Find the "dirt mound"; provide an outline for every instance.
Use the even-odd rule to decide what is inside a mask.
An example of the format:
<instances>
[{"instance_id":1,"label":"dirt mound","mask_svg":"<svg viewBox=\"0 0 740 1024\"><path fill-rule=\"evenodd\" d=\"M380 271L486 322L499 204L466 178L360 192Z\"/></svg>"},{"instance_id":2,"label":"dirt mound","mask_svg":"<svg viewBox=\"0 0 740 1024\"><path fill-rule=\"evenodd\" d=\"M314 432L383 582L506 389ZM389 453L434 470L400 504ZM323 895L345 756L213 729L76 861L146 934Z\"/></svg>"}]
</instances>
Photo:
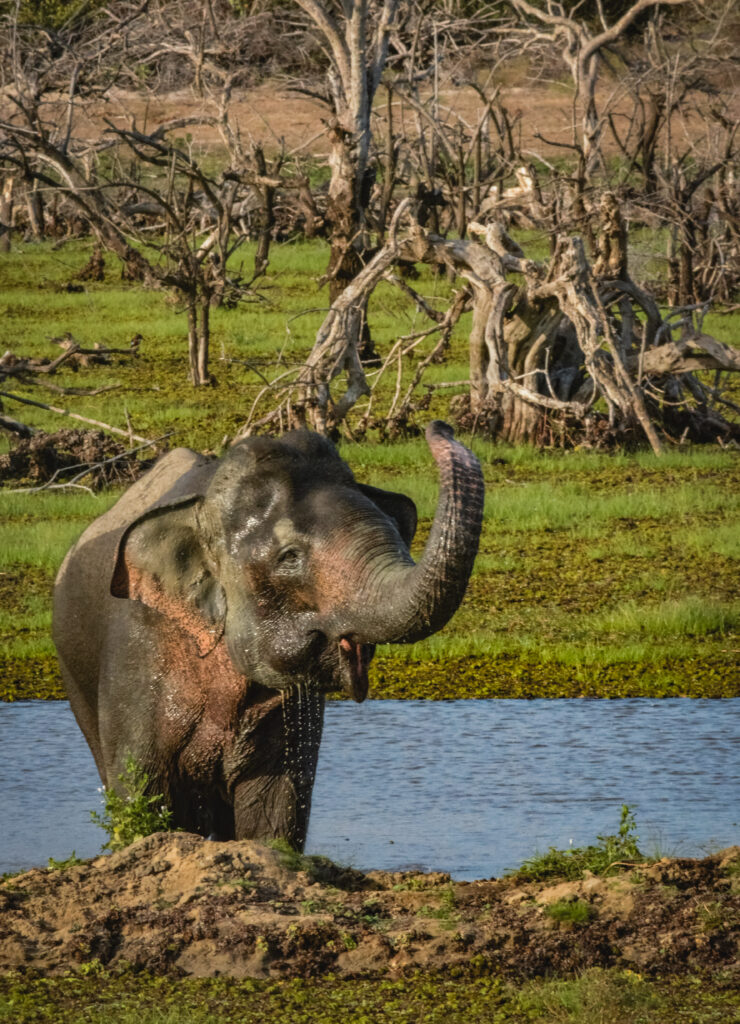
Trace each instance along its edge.
<instances>
[{"instance_id":1,"label":"dirt mound","mask_svg":"<svg viewBox=\"0 0 740 1024\"><path fill-rule=\"evenodd\" d=\"M32 437L20 440L10 452L0 456L0 483L23 483L41 484L53 481L63 483L73 479L97 490L107 486L132 483L151 465L153 460L138 460L124 445L98 430L63 429L54 433L36 433Z\"/></svg>"},{"instance_id":2,"label":"dirt mound","mask_svg":"<svg viewBox=\"0 0 740 1024\"><path fill-rule=\"evenodd\" d=\"M662 860L650 865L626 868L610 879L591 876L577 882L523 883L513 879L453 883L445 874L362 872L339 868L319 858L300 858L254 842L216 843L188 833L150 835L121 852L62 870L35 869L0 883L0 971L32 969L54 975L96 961L111 969L130 967L171 975L251 977L394 976L416 970L495 970L517 979L613 966L660 974L736 969L740 926L740 846L703 859Z\"/></svg>"}]
</instances>

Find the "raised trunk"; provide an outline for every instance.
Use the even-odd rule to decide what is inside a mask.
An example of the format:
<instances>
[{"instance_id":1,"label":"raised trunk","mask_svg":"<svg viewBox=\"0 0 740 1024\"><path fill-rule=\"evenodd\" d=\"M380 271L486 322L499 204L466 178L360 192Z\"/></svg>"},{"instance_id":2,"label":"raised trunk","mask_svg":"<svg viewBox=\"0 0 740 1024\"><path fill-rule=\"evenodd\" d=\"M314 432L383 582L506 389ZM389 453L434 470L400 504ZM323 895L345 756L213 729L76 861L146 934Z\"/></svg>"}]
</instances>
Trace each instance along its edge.
<instances>
[{"instance_id":1,"label":"raised trunk","mask_svg":"<svg viewBox=\"0 0 740 1024\"><path fill-rule=\"evenodd\" d=\"M451 427L440 421L434 421L427 427L426 438L440 471L440 494L432 528L421 560L415 565L396 558L392 564L380 567L372 565L356 606L344 614L339 631L359 643L410 643L425 638L443 627L457 609L464 595L477 551L483 511L484 490L482 473L477 458L454 438Z\"/></svg>"}]
</instances>

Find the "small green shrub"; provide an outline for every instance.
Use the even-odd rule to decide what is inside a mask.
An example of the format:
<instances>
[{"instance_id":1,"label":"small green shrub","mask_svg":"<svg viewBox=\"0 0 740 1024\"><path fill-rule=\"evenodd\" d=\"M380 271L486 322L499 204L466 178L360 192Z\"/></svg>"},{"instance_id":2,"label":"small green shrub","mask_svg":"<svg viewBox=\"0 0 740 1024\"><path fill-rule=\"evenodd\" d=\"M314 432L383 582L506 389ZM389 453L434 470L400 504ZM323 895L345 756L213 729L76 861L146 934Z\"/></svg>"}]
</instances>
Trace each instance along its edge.
<instances>
[{"instance_id":1,"label":"small green shrub","mask_svg":"<svg viewBox=\"0 0 740 1024\"><path fill-rule=\"evenodd\" d=\"M586 870L598 875L606 875L617 864L622 862L641 863L648 859L639 851L638 838L635 832L636 824L631 808L625 803L622 807L619 830L616 835L597 836L598 844L561 850L551 846L547 853L536 856L526 861L514 874L523 880L538 881L552 877L581 878Z\"/></svg>"},{"instance_id":2,"label":"small green shrub","mask_svg":"<svg viewBox=\"0 0 740 1024\"><path fill-rule=\"evenodd\" d=\"M556 921L564 924L579 925L585 924L592 916L592 907L586 902L579 900L558 900L545 908L546 915Z\"/></svg>"},{"instance_id":3,"label":"small green shrub","mask_svg":"<svg viewBox=\"0 0 740 1024\"><path fill-rule=\"evenodd\" d=\"M127 759L124 772L118 777L121 785L121 793L110 789L104 789L104 810L102 814L91 810L91 819L105 831L109 838L102 848L114 851L122 849L144 836L171 829L172 812L163 804L163 794L148 795L149 778L130 754Z\"/></svg>"},{"instance_id":4,"label":"small green shrub","mask_svg":"<svg viewBox=\"0 0 740 1024\"><path fill-rule=\"evenodd\" d=\"M48 870L60 870L62 871L74 866L84 863L84 861L76 856L76 851L73 850L69 858L57 860L52 857L49 857L48 864Z\"/></svg>"},{"instance_id":5,"label":"small green shrub","mask_svg":"<svg viewBox=\"0 0 740 1024\"><path fill-rule=\"evenodd\" d=\"M291 871L302 871L306 873L312 882L319 882L343 889L354 888L355 881L363 876L351 868L340 865L321 855L306 855L295 849L286 838L276 838L268 841L266 845L280 853L282 866Z\"/></svg>"},{"instance_id":6,"label":"small green shrub","mask_svg":"<svg viewBox=\"0 0 740 1024\"><path fill-rule=\"evenodd\" d=\"M441 893L439 906L435 907L428 906L424 906L419 909L418 915L426 918L435 919L445 922L450 922L459 920L459 914L456 914L457 902L454 889L450 886Z\"/></svg>"},{"instance_id":7,"label":"small green shrub","mask_svg":"<svg viewBox=\"0 0 740 1024\"><path fill-rule=\"evenodd\" d=\"M267 845L281 855L281 860L282 866L289 870L294 871L308 870L311 861L299 851L295 849L287 839L280 837L268 841Z\"/></svg>"}]
</instances>

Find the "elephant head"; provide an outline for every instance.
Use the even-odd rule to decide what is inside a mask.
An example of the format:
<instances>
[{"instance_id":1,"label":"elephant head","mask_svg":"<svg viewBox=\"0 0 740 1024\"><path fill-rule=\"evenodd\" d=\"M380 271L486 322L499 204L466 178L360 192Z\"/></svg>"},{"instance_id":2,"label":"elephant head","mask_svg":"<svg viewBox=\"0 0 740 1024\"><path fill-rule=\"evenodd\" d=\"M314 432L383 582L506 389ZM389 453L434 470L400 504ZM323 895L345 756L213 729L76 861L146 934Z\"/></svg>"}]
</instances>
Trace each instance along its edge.
<instances>
[{"instance_id":1,"label":"elephant head","mask_svg":"<svg viewBox=\"0 0 740 1024\"><path fill-rule=\"evenodd\" d=\"M476 553L482 513L483 483L477 459L454 439L450 428L436 420L427 430L427 439L441 471L440 496L431 534L418 565L408 552L416 527L416 508L407 496L359 484L327 439L303 430L278 440L259 437L237 443L204 479L200 493L180 495L147 511L126 530L119 545L111 590L114 596L138 600L176 621L192 639L203 658L223 639L234 667L250 681L279 691L301 685L316 692L343 691L359 702L368 694L368 666L377 643L411 643L440 629L457 609L466 587Z\"/></svg>"},{"instance_id":2,"label":"elephant head","mask_svg":"<svg viewBox=\"0 0 740 1024\"><path fill-rule=\"evenodd\" d=\"M61 567L55 588L53 632L72 708L95 756L104 784L114 786L127 756L132 753L150 776L152 791L164 793L179 827L229 838L284 836L300 847L305 837L326 692L341 691L361 702L368 691L368 668L377 643L411 643L440 629L456 610L464 593L476 553L482 516L483 486L479 463L444 423L433 422L426 436L440 471L440 494L432 529L420 560L415 565L409 551L416 527L416 508L406 496L360 484L327 439L302 430L278 439L255 437L235 444L222 459L210 459L182 449L167 454L82 536Z\"/></svg>"}]
</instances>

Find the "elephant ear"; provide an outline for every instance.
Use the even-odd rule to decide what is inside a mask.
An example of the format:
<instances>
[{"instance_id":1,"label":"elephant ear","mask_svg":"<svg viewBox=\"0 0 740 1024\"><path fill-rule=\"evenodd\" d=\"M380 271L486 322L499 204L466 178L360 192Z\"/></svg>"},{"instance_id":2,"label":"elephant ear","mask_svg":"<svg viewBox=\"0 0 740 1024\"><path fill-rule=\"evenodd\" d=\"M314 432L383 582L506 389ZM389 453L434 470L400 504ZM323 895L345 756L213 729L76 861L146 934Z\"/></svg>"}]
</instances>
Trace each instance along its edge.
<instances>
[{"instance_id":1,"label":"elephant ear","mask_svg":"<svg viewBox=\"0 0 740 1024\"><path fill-rule=\"evenodd\" d=\"M203 498L190 495L169 504L148 510L125 530L119 543L110 591L114 597L136 600L157 611L184 629L196 642L200 656L204 657L214 648L223 634L226 611L226 598L224 590L215 575L198 527L197 508Z\"/></svg>"},{"instance_id":2,"label":"elephant ear","mask_svg":"<svg viewBox=\"0 0 740 1024\"><path fill-rule=\"evenodd\" d=\"M358 484L360 491L374 503L386 515L394 521L406 546L410 548L417 526L417 511L415 503L404 494L388 491L364 484Z\"/></svg>"}]
</instances>

